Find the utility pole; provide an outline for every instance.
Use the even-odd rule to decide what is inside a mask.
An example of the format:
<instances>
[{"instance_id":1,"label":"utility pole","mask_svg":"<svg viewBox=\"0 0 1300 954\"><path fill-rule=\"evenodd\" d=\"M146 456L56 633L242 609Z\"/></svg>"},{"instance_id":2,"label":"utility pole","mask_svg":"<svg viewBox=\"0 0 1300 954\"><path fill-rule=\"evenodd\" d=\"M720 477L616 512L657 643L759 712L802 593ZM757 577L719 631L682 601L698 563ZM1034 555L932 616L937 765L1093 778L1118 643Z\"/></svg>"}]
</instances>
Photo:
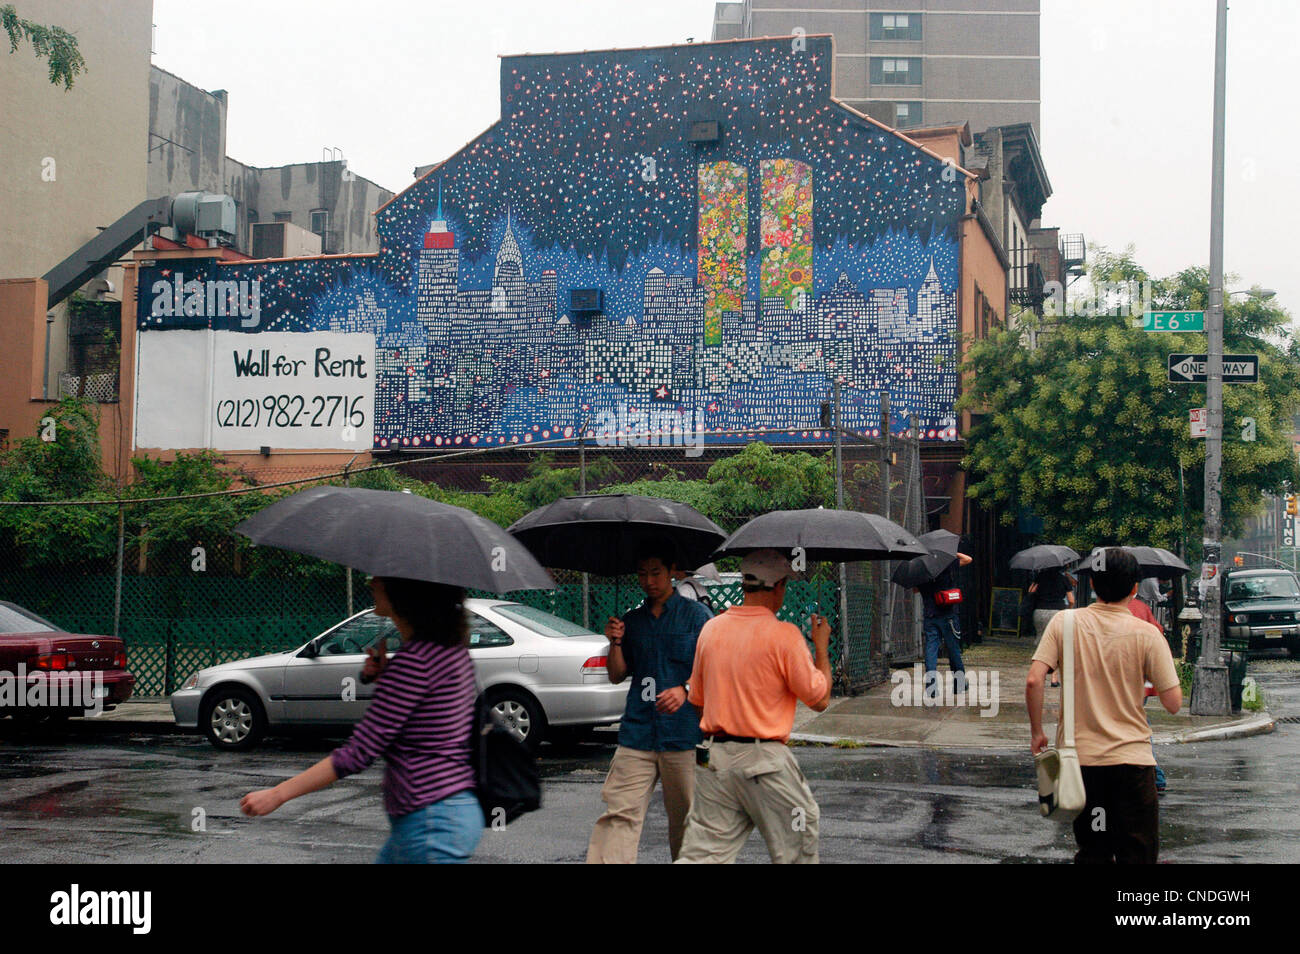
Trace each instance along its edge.
<instances>
[{"instance_id":1,"label":"utility pole","mask_svg":"<svg viewBox=\"0 0 1300 954\"><path fill-rule=\"evenodd\" d=\"M890 397L888 390L881 390L880 395L881 436L882 515L887 519L891 519L891 504L890 500L891 478ZM881 607L881 651L887 666L893 653L892 640L892 600L888 597L878 597ZM878 593L884 593L891 589L885 569L885 564L881 563L879 572L881 583Z\"/></svg>"},{"instance_id":2,"label":"utility pole","mask_svg":"<svg viewBox=\"0 0 1300 954\"><path fill-rule=\"evenodd\" d=\"M1195 715L1230 715L1228 671L1220 656L1222 609L1220 597L1222 512L1221 508L1223 413L1223 239L1227 0L1216 0L1216 27L1211 207L1211 232L1207 321L1208 343L1206 368L1208 417L1204 493L1203 574L1210 574L1206 581L1202 649L1194 674L1191 712Z\"/></svg>"},{"instance_id":3,"label":"utility pole","mask_svg":"<svg viewBox=\"0 0 1300 954\"><path fill-rule=\"evenodd\" d=\"M841 378L837 373L833 381L833 400L834 452L836 495L836 510L844 510L843 457L843 432ZM850 622L848 612L847 581L846 565L842 561L838 567L839 599L839 613L841 641L840 664L843 683L847 687L850 681L849 673L850 657Z\"/></svg>"},{"instance_id":4,"label":"utility pole","mask_svg":"<svg viewBox=\"0 0 1300 954\"><path fill-rule=\"evenodd\" d=\"M584 420L579 430L579 494L585 496L587 492L586 475L585 437L588 421ZM582 624L585 629L590 629L590 581L588 572L583 572L581 578L582 600Z\"/></svg>"}]
</instances>

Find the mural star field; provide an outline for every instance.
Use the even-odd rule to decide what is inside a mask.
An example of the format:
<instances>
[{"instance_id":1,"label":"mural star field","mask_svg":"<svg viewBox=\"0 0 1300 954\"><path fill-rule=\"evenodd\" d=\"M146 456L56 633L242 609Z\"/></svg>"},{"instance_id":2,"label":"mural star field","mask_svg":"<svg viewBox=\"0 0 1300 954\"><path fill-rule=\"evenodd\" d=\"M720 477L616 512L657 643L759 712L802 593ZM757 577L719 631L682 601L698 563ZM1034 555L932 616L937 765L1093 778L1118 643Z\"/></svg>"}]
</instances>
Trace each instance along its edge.
<instances>
[{"instance_id":1,"label":"mural star field","mask_svg":"<svg viewBox=\"0 0 1300 954\"><path fill-rule=\"evenodd\" d=\"M955 396L959 219L965 211L965 184L931 154L832 101L830 39L802 37L502 59L500 121L379 210L379 256L220 266L220 278L261 279L262 324L242 330L362 332L375 336L374 447L380 449L517 443L587 434L602 415L663 409L702 419L708 441L742 442L753 433L798 428L795 440L828 440L815 426L832 377L840 376L855 390L845 423L868 432L877 427L874 393L887 388L899 430L916 413L926 436L948 436ZM194 327L146 308L140 310L142 329ZM600 311L573 309L574 289L599 290ZM716 141L690 141L692 123L717 122Z\"/></svg>"}]
</instances>

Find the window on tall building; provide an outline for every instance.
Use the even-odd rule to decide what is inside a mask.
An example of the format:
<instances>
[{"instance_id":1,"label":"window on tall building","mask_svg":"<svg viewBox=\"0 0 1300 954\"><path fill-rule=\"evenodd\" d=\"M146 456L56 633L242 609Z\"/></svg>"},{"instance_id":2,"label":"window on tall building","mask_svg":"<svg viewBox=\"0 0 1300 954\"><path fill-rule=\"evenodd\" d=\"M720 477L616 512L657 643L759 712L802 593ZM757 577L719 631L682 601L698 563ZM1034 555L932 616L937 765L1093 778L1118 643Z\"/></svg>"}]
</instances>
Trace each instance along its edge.
<instances>
[{"instance_id":1,"label":"window on tall building","mask_svg":"<svg viewBox=\"0 0 1300 954\"><path fill-rule=\"evenodd\" d=\"M921 15L916 13L872 13L870 21L870 34L872 40L918 40L922 39L921 24Z\"/></svg>"},{"instance_id":2,"label":"window on tall building","mask_svg":"<svg viewBox=\"0 0 1300 954\"><path fill-rule=\"evenodd\" d=\"M870 61L870 79L872 84L883 85L920 85L922 74L921 60L917 58L898 58L872 57Z\"/></svg>"},{"instance_id":3,"label":"window on tall building","mask_svg":"<svg viewBox=\"0 0 1300 954\"><path fill-rule=\"evenodd\" d=\"M897 102L895 106L895 126L899 128L914 127L923 123L923 110L921 102Z\"/></svg>"},{"instance_id":4,"label":"window on tall building","mask_svg":"<svg viewBox=\"0 0 1300 954\"><path fill-rule=\"evenodd\" d=\"M313 233L324 236L329 226L329 214L328 210L314 210L311 214L311 225L310 229Z\"/></svg>"},{"instance_id":5,"label":"window on tall building","mask_svg":"<svg viewBox=\"0 0 1300 954\"><path fill-rule=\"evenodd\" d=\"M278 211L274 213L274 222L292 222L292 211Z\"/></svg>"}]
</instances>

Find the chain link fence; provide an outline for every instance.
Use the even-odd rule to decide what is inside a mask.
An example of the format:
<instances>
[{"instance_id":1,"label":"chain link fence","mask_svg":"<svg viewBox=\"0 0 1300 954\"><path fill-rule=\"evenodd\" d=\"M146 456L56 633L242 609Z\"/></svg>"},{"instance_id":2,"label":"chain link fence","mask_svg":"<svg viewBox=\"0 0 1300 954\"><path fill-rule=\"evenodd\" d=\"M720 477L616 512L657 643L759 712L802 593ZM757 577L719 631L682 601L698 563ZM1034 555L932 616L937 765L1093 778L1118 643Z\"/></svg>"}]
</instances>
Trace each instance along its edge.
<instances>
[{"instance_id":1,"label":"chain link fence","mask_svg":"<svg viewBox=\"0 0 1300 954\"><path fill-rule=\"evenodd\" d=\"M874 441L848 433L837 467L832 431L816 431L824 443L799 443L810 435L748 432L730 435L737 443L686 446L650 435L609 444L562 442L446 453L415 459L383 461L384 469L360 468L347 474L322 475L301 467L254 471L234 458L222 462L230 488L193 501L123 499L121 503L76 501L29 509L24 522L9 519L0 529L0 597L44 617L67 632L123 637L138 697L169 695L200 667L291 649L371 603L358 575L318 560L250 544L230 528L275 499L316 483L390 487L400 480L423 482L433 497L469 507L505 526L530 510L567 494L625 492L667 497L695 506L729 532L766 510L836 505L837 483L848 508L885 513L914 530L920 470L913 440ZM831 654L840 691L857 691L886 677L888 660L914 650L910 601L886 581L885 564L853 564L842 578L839 566L813 564L804 578L790 584L781 617L807 630L809 612L825 614L832 628ZM600 631L610 615L621 615L644 598L633 576L616 579L556 571L557 589L507 595ZM742 600L736 559L719 563L721 582L711 581L706 592L715 613ZM10 518L19 507L4 506L0 517ZM884 469L887 452L899 461Z\"/></svg>"},{"instance_id":2,"label":"chain link fence","mask_svg":"<svg viewBox=\"0 0 1300 954\"><path fill-rule=\"evenodd\" d=\"M838 397L841 408L853 405L860 409L877 408L879 424L868 432L840 428L844 508L882 515L917 536L929 530L924 505L919 432L913 417L908 428L900 430L890 410L888 393L843 387ZM923 654L919 597L890 582L895 561L868 561L844 564L844 611L846 620L847 650L843 663L846 689L856 692L887 679L890 665L920 660ZM854 419L869 419L860 412Z\"/></svg>"}]
</instances>

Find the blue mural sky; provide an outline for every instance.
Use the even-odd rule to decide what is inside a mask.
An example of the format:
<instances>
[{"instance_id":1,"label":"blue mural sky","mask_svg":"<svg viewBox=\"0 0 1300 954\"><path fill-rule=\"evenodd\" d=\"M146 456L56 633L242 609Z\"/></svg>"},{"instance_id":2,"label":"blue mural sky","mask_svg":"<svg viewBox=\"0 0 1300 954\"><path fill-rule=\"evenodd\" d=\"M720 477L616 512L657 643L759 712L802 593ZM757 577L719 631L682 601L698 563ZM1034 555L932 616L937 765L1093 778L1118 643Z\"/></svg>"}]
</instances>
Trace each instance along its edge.
<instances>
[{"instance_id":1,"label":"blue mural sky","mask_svg":"<svg viewBox=\"0 0 1300 954\"><path fill-rule=\"evenodd\" d=\"M194 276L260 282L261 319L255 328L221 317L211 327L245 331L373 330L384 354L377 373L375 446L518 440L628 405L699 409L716 440L746 426L814 428L830 375L841 375L867 393L890 388L899 414L917 413L925 427L943 428L956 394L951 342L957 319L958 223L965 210L965 182L951 167L894 134L830 101L830 40L808 36L802 49L781 40L502 59L502 120L376 214L382 251L376 256L230 264ZM697 282L702 167L725 161L746 170L744 200L710 193L710 203L736 203L729 216L745 215L745 299L760 300L764 187L760 164L771 158L803 162L811 187L812 305L796 314L784 300L730 313L724 337L707 340ZM573 288L600 288L611 330L586 334L592 315L574 315L575 339L561 322ZM507 282L512 300L489 301L508 221L528 288ZM843 273L863 297L876 289L907 289L906 296L883 295L834 316L816 304ZM644 278L654 268L688 279L657 299L654 323L646 315ZM455 251L422 255L425 235L440 217L455 236ZM140 310L141 328L206 327L208 320L152 314L147 303ZM719 122L722 138L709 144L688 142L687 127L699 119ZM850 409L850 426L871 427L875 399L868 395ZM544 270L556 272L556 301L539 292ZM430 269L427 296L417 304L420 268ZM143 283L170 276L166 268L144 271ZM460 295L445 293L453 269ZM938 280L922 288L932 266Z\"/></svg>"},{"instance_id":2,"label":"blue mural sky","mask_svg":"<svg viewBox=\"0 0 1300 954\"><path fill-rule=\"evenodd\" d=\"M440 198L456 223L463 262L472 268L491 256L508 209L532 230L531 241L543 257L553 249L568 249L577 261L606 261L614 274L660 245L693 254L696 240L697 165L724 159L751 169L751 193L761 159L790 157L810 164L814 178L815 245L864 245L892 232L917 234L926 243L937 233L955 243L958 217L965 211L965 183L939 160L830 100L830 39L808 36L797 51L789 39L502 59L502 120L390 203L377 216L385 272L399 286L412 281L417 255ZM722 138L712 145L687 142L688 125L697 119L718 121ZM758 248L758 204L750 201L749 248ZM653 179L646 180L646 159L653 161Z\"/></svg>"}]
</instances>

